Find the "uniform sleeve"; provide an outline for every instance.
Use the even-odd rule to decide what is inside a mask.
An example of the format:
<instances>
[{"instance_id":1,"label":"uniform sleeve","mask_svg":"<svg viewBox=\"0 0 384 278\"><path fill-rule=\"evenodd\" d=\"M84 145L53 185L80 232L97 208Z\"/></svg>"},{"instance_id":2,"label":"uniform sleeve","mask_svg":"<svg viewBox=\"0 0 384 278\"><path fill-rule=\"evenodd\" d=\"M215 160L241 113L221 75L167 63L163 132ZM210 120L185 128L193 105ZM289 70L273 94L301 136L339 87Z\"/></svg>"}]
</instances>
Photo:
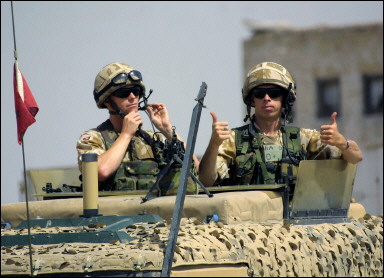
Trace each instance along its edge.
<instances>
[{"instance_id":1,"label":"uniform sleeve","mask_svg":"<svg viewBox=\"0 0 384 278\"><path fill-rule=\"evenodd\" d=\"M307 159L311 160L316 159L318 160L325 159L341 158L342 153L340 149L334 146L331 146L326 144L322 144L320 138L320 132L314 129L300 129L301 143L301 148L307 152Z\"/></svg>"},{"instance_id":2,"label":"uniform sleeve","mask_svg":"<svg viewBox=\"0 0 384 278\"><path fill-rule=\"evenodd\" d=\"M219 180L222 180L226 178L229 178L229 170L236 156L235 132L233 129L230 134L230 138L223 141L223 142L220 146L218 151L218 155L216 164L218 176Z\"/></svg>"},{"instance_id":3,"label":"uniform sleeve","mask_svg":"<svg viewBox=\"0 0 384 278\"><path fill-rule=\"evenodd\" d=\"M77 142L77 146L76 147L78 154L78 166L80 171L82 170L82 166L81 155L87 153L95 153L99 155L103 154L106 150L105 144L102 137L101 133L98 132L94 130L88 130L82 134Z\"/></svg>"}]
</instances>

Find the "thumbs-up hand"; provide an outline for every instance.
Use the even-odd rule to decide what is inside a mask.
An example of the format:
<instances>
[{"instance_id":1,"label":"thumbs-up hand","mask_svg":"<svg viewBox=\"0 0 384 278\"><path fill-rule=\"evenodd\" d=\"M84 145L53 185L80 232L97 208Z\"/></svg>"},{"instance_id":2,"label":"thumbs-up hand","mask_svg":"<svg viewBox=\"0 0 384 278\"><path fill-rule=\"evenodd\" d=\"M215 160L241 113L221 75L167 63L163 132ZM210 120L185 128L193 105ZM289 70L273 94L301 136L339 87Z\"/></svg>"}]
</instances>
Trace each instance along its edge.
<instances>
[{"instance_id":1,"label":"thumbs-up hand","mask_svg":"<svg viewBox=\"0 0 384 278\"><path fill-rule=\"evenodd\" d=\"M343 135L339 133L336 120L337 112L333 112L330 118L330 124L328 125L321 125L321 127L320 138L322 143L327 144L332 146L336 146L340 148L346 144L346 140Z\"/></svg>"},{"instance_id":2,"label":"thumbs-up hand","mask_svg":"<svg viewBox=\"0 0 384 278\"><path fill-rule=\"evenodd\" d=\"M212 126L212 131L211 140L210 144L216 147L219 147L224 140L229 138L230 131L228 127L228 122L225 121L221 122L218 121L218 118L215 112L210 112L213 121Z\"/></svg>"}]
</instances>

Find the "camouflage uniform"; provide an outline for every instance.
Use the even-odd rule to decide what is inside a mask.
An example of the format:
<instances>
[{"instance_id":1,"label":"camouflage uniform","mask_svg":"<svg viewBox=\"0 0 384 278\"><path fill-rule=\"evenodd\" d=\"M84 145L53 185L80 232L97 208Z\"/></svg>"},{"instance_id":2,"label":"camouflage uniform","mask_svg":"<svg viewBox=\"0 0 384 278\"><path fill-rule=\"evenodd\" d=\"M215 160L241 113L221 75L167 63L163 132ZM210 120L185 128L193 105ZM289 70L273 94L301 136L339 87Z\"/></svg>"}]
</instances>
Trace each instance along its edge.
<instances>
[{"instance_id":1,"label":"camouflage uniform","mask_svg":"<svg viewBox=\"0 0 384 278\"><path fill-rule=\"evenodd\" d=\"M125 190L148 189L156 180L156 176L160 171L151 146L142 136L134 136L131 141L128 147L121 164L122 170L118 169L116 173L109 178L106 182L100 183L99 188L101 190ZM78 165L81 172L82 166L81 155L85 153L94 153L101 155L109 149L108 142L106 142L101 132L96 129L92 129L83 133L80 137L77 143L78 159ZM135 179L130 182L124 181L125 185L111 185L114 183L113 179L122 179L122 177L115 177L116 175L125 176L129 176ZM120 134L112 129L109 129L107 133L112 140L116 140ZM162 134L156 133L156 138L164 142L165 138ZM145 131L152 139L154 132L150 131ZM146 164L138 163L145 160Z\"/></svg>"},{"instance_id":2,"label":"camouflage uniform","mask_svg":"<svg viewBox=\"0 0 384 278\"><path fill-rule=\"evenodd\" d=\"M312 159L314 158L319 159L340 158L342 153L341 150L336 147L325 145L320 142L320 134L317 130L300 128L301 149L307 152L307 159ZM235 131L231 129L230 138L225 140L220 146L216 165L217 166L218 180L215 182L218 184L225 179L228 179L230 171L234 165L236 158L236 152ZM261 132L260 133L263 145L275 145L282 146L283 142L281 131L276 137L268 136ZM260 131L259 127L255 123L255 127Z\"/></svg>"},{"instance_id":3,"label":"camouflage uniform","mask_svg":"<svg viewBox=\"0 0 384 278\"><path fill-rule=\"evenodd\" d=\"M148 138L136 135L132 139L128 147L120 166L115 173L110 176L106 181L99 183L99 190L117 190L121 191L128 190L149 190L156 181L159 173L166 163L163 156L159 159L159 153L155 154L153 148L148 142ZM81 172L82 166L81 155L84 153L95 153L100 155L107 151L112 143L106 142L101 132L96 129L92 129L83 133L80 137L77 143L78 159L78 165ZM162 178L159 183L158 188L155 188L154 193L160 196L176 194L179 183L181 171L181 165L175 163ZM187 188L187 194L195 194L198 192L197 184L189 177ZM155 135L153 131L141 131L147 133L149 137L165 143L166 139L163 135L157 132ZM111 129L106 133L115 141L120 134ZM195 168L193 164L192 171L196 174Z\"/></svg>"}]
</instances>

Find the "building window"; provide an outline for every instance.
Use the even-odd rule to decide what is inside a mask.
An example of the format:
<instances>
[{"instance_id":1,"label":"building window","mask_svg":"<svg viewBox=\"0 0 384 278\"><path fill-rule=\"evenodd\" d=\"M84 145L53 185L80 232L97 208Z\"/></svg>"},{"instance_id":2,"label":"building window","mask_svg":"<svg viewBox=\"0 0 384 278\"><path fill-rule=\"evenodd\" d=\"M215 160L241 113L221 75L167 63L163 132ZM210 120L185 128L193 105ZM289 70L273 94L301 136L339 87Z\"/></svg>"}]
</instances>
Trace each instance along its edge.
<instances>
[{"instance_id":1,"label":"building window","mask_svg":"<svg viewBox=\"0 0 384 278\"><path fill-rule=\"evenodd\" d=\"M383 75L363 75L363 84L364 112L366 114L375 114L383 112Z\"/></svg>"},{"instance_id":2,"label":"building window","mask_svg":"<svg viewBox=\"0 0 384 278\"><path fill-rule=\"evenodd\" d=\"M341 92L340 88L339 79L334 78L332 79L321 79L317 80L317 98L318 102L317 109L317 117L321 118L326 117L330 117L333 112L338 112L339 116L341 112Z\"/></svg>"}]
</instances>

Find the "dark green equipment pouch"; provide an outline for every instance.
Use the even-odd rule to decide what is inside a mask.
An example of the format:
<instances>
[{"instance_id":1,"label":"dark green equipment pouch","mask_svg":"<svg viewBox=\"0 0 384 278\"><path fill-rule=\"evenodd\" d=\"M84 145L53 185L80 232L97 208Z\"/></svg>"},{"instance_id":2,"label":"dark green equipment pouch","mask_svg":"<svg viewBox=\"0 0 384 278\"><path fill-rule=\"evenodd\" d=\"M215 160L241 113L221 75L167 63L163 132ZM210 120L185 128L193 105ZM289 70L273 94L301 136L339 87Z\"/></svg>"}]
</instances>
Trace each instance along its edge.
<instances>
[{"instance_id":1,"label":"dark green equipment pouch","mask_svg":"<svg viewBox=\"0 0 384 278\"><path fill-rule=\"evenodd\" d=\"M114 189L118 191L133 190L148 190L156 180L156 177L159 172L158 165L156 161L148 160L137 160L124 163L122 175L116 175L115 179L116 183L116 189Z\"/></svg>"}]
</instances>

